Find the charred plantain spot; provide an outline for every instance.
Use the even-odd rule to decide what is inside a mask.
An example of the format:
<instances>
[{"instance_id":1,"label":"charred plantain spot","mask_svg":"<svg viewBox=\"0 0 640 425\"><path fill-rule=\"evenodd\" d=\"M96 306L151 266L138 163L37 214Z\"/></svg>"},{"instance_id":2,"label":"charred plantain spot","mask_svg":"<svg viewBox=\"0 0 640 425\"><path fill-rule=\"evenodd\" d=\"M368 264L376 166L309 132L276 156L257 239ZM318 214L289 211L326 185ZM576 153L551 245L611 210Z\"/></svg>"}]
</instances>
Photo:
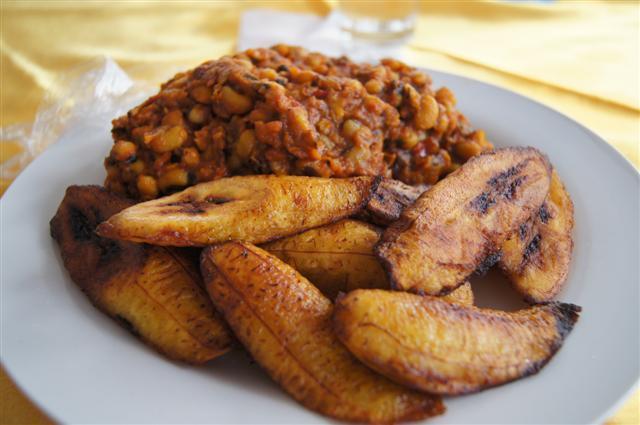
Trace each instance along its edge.
<instances>
[{"instance_id":1,"label":"charred plantain spot","mask_svg":"<svg viewBox=\"0 0 640 425\"><path fill-rule=\"evenodd\" d=\"M527 222L523 223L519 226L518 235L520 240L523 241L526 239L529 231L529 226Z\"/></svg>"},{"instance_id":2,"label":"charred plantain spot","mask_svg":"<svg viewBox=\"0 0 640 425\"><path fill-rule=\"evenodd\" d=\"M206 204L202 202L194 201L194 202L182 205L180 209L180 212L184 212L183 213L192 215L201 214L206 212Z\"/></svg>"},{"instance_id":3,"label":"charred plantain spot","mask_svg":"<svg viewBox=\"0 0 640 425\"><path fill-rule=\"evenodd\" d=\"M123 249L120 243L110 239L96 237L96 243L100 251L98 265L103 265L108 263L119 256Z\"/></svg>"},{"instance_id":4,"label":"charred plantain spot","mask_svg":"<svg viewBox=\"0 0 640 425\"><path fill-rule=\"evenodd\" d=\"M122 250L121 244L115 240L99 237L95 232L98 223L102 222L104 218L102 213L97 206L91 206L86 209L91 212L89 215L84 211L74 205L69 208L70 224L74 239L81 242L90 242L98 248L99 253L98 266L107 264L120 254ZM94 218L92 219L88 216L90 215Z\"/></svg>"},{"instance_id":5,"label":"charred plantain spot","mask_svg":"<svg viewBox=\"0 0 640 425\"><path fill-rule=\"evenodd\" d=\"M394 221L398 220L403 210L413 204L423 191L416 187L409 186L397 181L389 179L383 179L374 192L370 200L366 206L366 211L363 215L368 222L370 220L376 223L386 225Z\"/></svg>"},{"instance_id":6,"label":"charred plantain spot","mask_svg":"<svg viewBox=\"0 0 640 425\"><path fill-rule=\"evenodd\" d=\"M539 252L541 240L541 236L538 232L532 239L526 247L523 253L522 263L525 264L538 252Z\"/></svg>"},{"instance_id":7,"label":"charred plantain spot","mask_svg":"<svg viewBox=\"0 0 640 425\"><path fill-rule=\"evenodd\" d=\"M553 313L556 318L556 324L560 342L570 333L578 319L582 310L581 307L573 304L567 303L553 302L552 304Z\"/></svg>"},{"instance_id":8,"label":"charred plantain spot","mask_svg":"<svg viewBox=\"0 0 640 425\"><path fill-rule=\"evenodd\" d=\"M178 201L165 204L165 206L175 207L179 208L177 212L191 215L204 214L211 205L219 205L227 203L233 200L229 198L221 197L210 195L202 201L195 200L188 197ZM171 211L171 213L175 213L177 211Z\"/></svg>"},{"instance_id":9,"label":"charred plantain spot","mask_svg":"<svg viewBox=\"0 0 640 425\"><path fill-rule=\"evenodd\" d=\"M488 180L487 183L490 187L497 187L504 184L506 182L512 177L518 174L525 163L521 163L511 167L506 170L495 175Z\"/></svg>"},{"instance_id":10,"label":"charred plantain spot","mask_svg":"<svg viewBox=\"0 0 640 425\"><path fill-rule=\"evenodd\" d=\"M552 218L553 218L549 210L548 210L546 202L541 206L541 207L538 213L539 218L542 223L546 224Z\"/></svg>"},{"instance_id":11,"label":"charred plantain spot","mask_svg":"<svg viewBox=\"0 0 640 425\"><path fill-rule=\"evenodd\" d=\"M482 214L485 214L492 205L495 204L495 200L490 197L489 193L484 192L472 200L470 205L472 209L476 210Z\"/></svg>"},{"instance_id":12,"label":"charred plantain spot","mask_svg":"<svg viewBox=\"0 0 640 425\"><path fill-rule=\"evenodd\" d=\"M132 205L132 202L107 192L103 188L95 186L71 186L67 191L51 223L51 232L59 246L65 266L72 278L83 291L92 292L100 285L107 285L112 281L112 277L125 270L132 268L144 261L146 248L142 245L117 241L100 237L95 231L98 224L116 213Z\"/></svg>"},{"instance_id":13,"label":"charred plantain spot","mask_svg":"<svg viewBox=\"0 0 640 425\"><path fill-rule=\"evenodd\" d=\"M501 250L499 250L488 255L480 264L475 270L475 274L482 276L482 275L486 274L489 269L499 262L503 254Z\"/></svg>"},{"instance_id":14,"label":"charred plantain spot","mask_svg":"<svg viewBox=\"0 0 640 425\"><path fill-rule=\"evenodd\" d=\"M527 162L525 161L493 176L486 182L487 189L471 201L470 207L482 214L486 213L490 207L502 200L512 200L525 179L525 176L517 176Z\"/></svg>"},{"instance_id":15,"label":"charred plantain spot","mask_svg":"<svg viewBox=\"0 0 640 425\"><path fill-rule=\"evenodd\" d=\"M211 195L207 197L206 196L205 200L207 203L214 204L218 205L227 203L232 201L234 200L230 198L215 196Z\"/></svg>"},{"instance_id":16,"label":"charred plantain spot","mask_svg":"<svg viewBox=\"0 0 640 425\"><path fill-rule=\"evenodd\" d=\"M121 315L117 314L114 317L119 324L134 336L139 337L140 335L139 331L137 329L133 324L133 323Z\"/></svg>"},{"instance_id":17,"label":"charred plantain spot","mask_svg":"<svg viewBox=\"0 0 640 425\"><path fill-rule=\"evenodd\" d=\"M164 206L171 207L181 207L191 203L195 201L192 198L188 197L184 197L184 198L177 201L171 202L164 204Z\"/></svg>"},{"instance_id":18,"label":"charred plantain spot","mask_svg":"<svg viewBox=\"0 0 640 425\"><path fill-rule=\"evenodd\" d=\"M72 205L69 209L69 214L71 229L73 234L73 238L78 241L88 241L94 238L95 223L92 223L84 212L80 209Z\"/></svg>"}]
</instances>

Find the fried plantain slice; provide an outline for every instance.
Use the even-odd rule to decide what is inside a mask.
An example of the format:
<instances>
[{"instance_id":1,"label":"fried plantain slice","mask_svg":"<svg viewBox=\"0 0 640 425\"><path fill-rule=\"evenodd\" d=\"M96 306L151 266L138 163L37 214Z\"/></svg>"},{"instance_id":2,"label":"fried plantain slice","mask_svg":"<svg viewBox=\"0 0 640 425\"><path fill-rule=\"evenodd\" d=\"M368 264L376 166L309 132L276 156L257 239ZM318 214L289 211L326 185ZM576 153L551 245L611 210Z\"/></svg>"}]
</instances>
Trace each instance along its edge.
<instances>
[{"instance_id":1,"label":"fried plantain slice","mask_svg":"<svg viewBox=\"0 0 640 425\"><path fill-rule=\"evenodd\" d=\"M559 348L579 317L580 307L571 304L557 303L542 304L515 312L507 312L464 306L434 297L382 290L357 290L338 298L334 312L334 328L338 337L356 357L375 370L399 383L434 394L455 395L478 391L536 373L545 365Z\"/></svg>"},{"instance_id":2,"label":"fried plantain slice","mask_svg":"<svg viewBox=\"0 0 640 425\"><path fill-rule=\"evenodd\" d=\"M506 148L489 152L472 158L461 167L421 195L413 205L403 211L401 218L387 229L375 251L389 275L393 289L435 295L446 294L464 282L476 269L488 266L497 261L500 246L516 229L540 208L548 192L550 176L550 166L546 158L534 148Z\"/></svg>"},{"instance_id":3,"label":"fried plantain slice","mask_svg":"<svg viewBox=\"0 0 640 425\"><path fill-rule=\"evenodd\" d=\"M572 231L574 222L573 217L573 205L568 193L555 170L552 175L549 193L543 205L533 219L521 225L518 231L502 245L502 256L499 263L500 267L518 291L523 294L528 302L537 303L549 301L558 294L567 278L573 249Z\"/></svg>"},{"instance_id":4,"label":"fried plantain slice","mask_svg":"<svg viewBox=\"0 0 640 425\"><path fill-rule=\"evenodd\" d=\"M357 177L345 179L330 179L309 177L260 175L230 177L196 185L170 196L138 204L114 216L97 228L100 236L159 245L182 246L203 246L235 239L256 243L262 243L336 221L354 214L364 208L382 179L374 177Z\"/></svg>"},{"instance_id":5,"label":"fried plantain slice","mask_svg":"<svg viewBox=\"0 0 640 425\"><path fill-rule=\"evenodd\" d=\"M311 282L326 296L332 300L341 292L346 292L360 288L389 288L388 279L380 263L372 250L382 234L382 230L370 224L355 220L345 219L335 223L313 229L268 243L261 247L290 265ZM456 301L471 305L473 304L473 293L468 283L455 290L447 296Z\"/></svg>"},{"instance_id":6,"label":"fried plantain slice","mask_svg":"<svg viewBox=\"0 0 640 425\"><path fill-rule=\"evenodd\" d=\"M179 250L117 241L98 237L94 232L96 225L133 203L110 193L97 186L71 186L67 190L64 198L50 224L51 235L58 242L64 265L72 279L89 298L94 305L143 341L169 358L195 364L206 362L228 351L232 338L230 332L203 289L199 270L187 254Z\"/></svg>"},{"instance_id":7,"label":"fried plantain slice","mask_svg":"<svg viewBox=\"0 0 640 425\"><path fill-rule=\"evenodd\" d=\"M345 292L358 288L388 288L389 284L383 269L373 252L373 247L380 237L382 230L370 224L350 219L346 219L335 223L310 230L266 244L261 247L289 264L321 290L323 294L331 299L335 298L340 291Z\"/></svg>"},{"instance_id":8,"label":"fried plantain slice","mask_svg":"<svg viewBox=\"0 0 640 425\"><path fill-rule=\"evenodd\" d=\"M398 220L403 210L413 204L422 193L428 189L428 185L411 186L397 180L384 178L380 183L361 215L361 218L372 223L386 226Z\"/></svg>"},{"instance_id":9,"label":"fried plantain slice","mask_svg":"<svg viewBox=\"0 0 640 425\"><path fill-rule=\"evenodd\" d=\"M310 283L292 268L265 251L250 244L234 241L204 249L202 254L201 267L208 292L240 341L254 358L283 389L304 406L328 416L347 421L387 423L420 419L442 413L445 409L440 398L403 388L368 369L354 358L336 338L331 329L332 304Z\"/></svg>"}]
</instances>

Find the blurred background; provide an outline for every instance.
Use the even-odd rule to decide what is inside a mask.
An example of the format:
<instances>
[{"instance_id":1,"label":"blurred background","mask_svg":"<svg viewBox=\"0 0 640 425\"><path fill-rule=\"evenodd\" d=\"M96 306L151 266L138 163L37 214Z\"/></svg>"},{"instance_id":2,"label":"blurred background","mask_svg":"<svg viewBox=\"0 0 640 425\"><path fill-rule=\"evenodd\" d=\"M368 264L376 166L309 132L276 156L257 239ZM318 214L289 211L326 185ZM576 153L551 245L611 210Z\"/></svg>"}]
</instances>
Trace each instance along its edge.
<instances>
[{"instance_id":1,"label":"blurred background","mask_svg":"<svg viewBox=\"0 0 640 425\"><path fill-rule=\"evenodd\" d=\"M455 73L501 86L537 100L567 115L599 134L636 166L640 165L640 130L640 3L636 1L398 1L391 2L326 0L292 1L136 2L20 1L1 1L0 162L4 166L23 150L35 117L44 100L65 101L68 78L98 57L110 57L133 79L146 87L153 87L180 71L240 49L284 42L335 55L345 54L359 60L374 60L382 56L398 57L411 65ZM0 423L51 423L14 386L4 372L0 374ZM616 424L639 424L638 393L607 423ZM12 173L3 173L0 194L10 185Z\"/></svg>"}]
</instances>

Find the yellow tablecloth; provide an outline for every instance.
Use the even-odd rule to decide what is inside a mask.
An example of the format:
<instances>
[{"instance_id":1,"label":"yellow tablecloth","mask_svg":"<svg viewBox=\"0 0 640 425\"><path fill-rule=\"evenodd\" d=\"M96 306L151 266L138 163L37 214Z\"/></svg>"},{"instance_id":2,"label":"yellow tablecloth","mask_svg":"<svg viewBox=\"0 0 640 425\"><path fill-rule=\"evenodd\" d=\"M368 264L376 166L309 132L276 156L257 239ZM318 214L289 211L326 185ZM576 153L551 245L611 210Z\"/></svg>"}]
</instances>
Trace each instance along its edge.
<instances>
[{"instance_id":1,"label":"yellow tablecloth","mask_svg":"<svg viewBox=\"0 0 640 425\"><path fill-rule=\"evenodd\" d=\"M581 122L599 134L636 165L640 165L639 2L585 1L546 3L487 2L483 1L421 2L417 33L406 48L410 64L453 72L500 85L543 102ZM230 1L204 2L54 2L50 1L18 2L4 0L1 4L1 49L0 126L31 121L44 92L55 88L56 75L71 67L99 55L110 55L131 75L159 82L175 69L192 67L201 62L233 51L240 15L244 9L260 7L325 15L335 6L335 1L243 2ZM31 404L2 371L0 375L0 423L50 423L48 419ZM635 394L608 423L639 424L639 395ZM9 144L0 144L0 163L14 154L18 148ZM4 181L0 183L0 194L10 182Z\"/></svg>"}]
</instances>

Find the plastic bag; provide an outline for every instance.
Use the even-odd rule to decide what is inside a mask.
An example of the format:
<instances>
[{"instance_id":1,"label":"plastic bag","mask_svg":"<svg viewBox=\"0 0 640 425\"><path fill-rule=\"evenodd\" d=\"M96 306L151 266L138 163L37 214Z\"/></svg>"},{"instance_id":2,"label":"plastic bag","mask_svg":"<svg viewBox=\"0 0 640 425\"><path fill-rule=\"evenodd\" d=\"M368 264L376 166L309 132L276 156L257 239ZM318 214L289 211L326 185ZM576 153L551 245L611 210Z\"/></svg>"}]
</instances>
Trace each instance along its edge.
<instances>
[{"instance_id":1,"label":"plastic bag","mask_svg":"<svg viewBox=\"0 0 640 425\"><path fill-rule=\"evenodd\" d=\"M101 122L108 128L112 119L121 115L149 96L153 89L148 83L133 81L111 58L104 57L93 60L67 72L56 81L55 89L47 92L32 124L19 124L0 128L0 143L17 142L23 148L22 152L5 161L0 168L0 177L9 180L14 179L26 165L58 139L70 128L88 122Z\"/></svg>"}]
</instances>

